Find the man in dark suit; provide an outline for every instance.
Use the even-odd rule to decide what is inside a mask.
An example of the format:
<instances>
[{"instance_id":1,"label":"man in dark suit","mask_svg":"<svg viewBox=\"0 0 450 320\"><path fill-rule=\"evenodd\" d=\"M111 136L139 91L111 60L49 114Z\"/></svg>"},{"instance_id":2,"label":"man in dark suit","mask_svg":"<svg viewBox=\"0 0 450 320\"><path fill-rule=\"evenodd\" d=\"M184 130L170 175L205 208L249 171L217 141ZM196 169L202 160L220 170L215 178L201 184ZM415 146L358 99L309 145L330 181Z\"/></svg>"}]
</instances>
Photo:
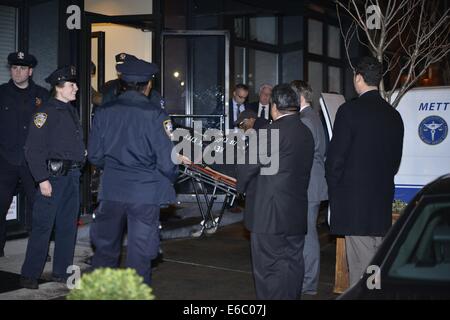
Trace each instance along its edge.
<instances>
[{"instance_id":1,"label":"man in dark suit","mask_svg":"<svg viewBox=\"0 0 450 320\"><path fill-rule=\"evenodd\" d=\"M247 85L243 84L237 84L233 92L233 96L231 100L230 98L229 105L228 119L229 125L229 129L231 130L235 128L235 123L237 120L240 113L246 109L246 101L249 93L249 89Z\"/></svg>"},{"instance_id":2,"label":"man in dark suit","mask_svg":"<svg viewBox=\"0 0 450 320\"><path fill-rule=\"evenodd\" d=\"M269 121L273 119L271 118L270 113L270 100L272 92L273 87L269 84L264 84L260 85L259 92L259 100L255 102L248 104L247 108L252 110L256 113L259 118L263 118Z\"/></svg>"},{"instance_id":3,"label":"man in dark suit","mask_svg":"<svg viewBox=\"0 0 450 320\"><path fill-rule=\"evenodd\" d=\"M308 128L299 119L299 105L297 95L288 84L277 85L273 90L273 101L271 105L271 113L274 120L267 128L260 129L258 133L259 145L267 143L269 147L258 149L258 164L247 164L238 166L238 177L237 188L239 192L246 193L246 207L244 219L246 228L251 232L251 246L253 269L257 299L296 299L301 292L304 269L303 252L304 240L307 227L307 211L308 207L307 192L314 151L314 143L312 135ZM271 158L270 167L276 162L278 166L276 172L267 172L268 164L262 164L262 160L267 157ZM264 140L264 133L267 133L267 140Z\"/></svg>"},{"instance_id":4,"label":"man in dark suit","mask_svg":"<svg viewBox=\"0 0 450 320\"><path fill-rule=\"evenodd\" d=\"M320 245L317 230L317 219L321 201L328 199L328 192L325 177L325 165L324 165L326 149L326 140L324 130L319 115L311 105L313 94L311 86L307 82L300 80L294 80L291 85L298 95L300 104L300 119L309 129L313 135L315 148L314 149L314 158L308 190L308 230L305 239L305 244L303 252L305 263L305 273L303 283L303 294L313 295L317 294L320 269Z\"/></svg>"},{"instance_id":5,"label":"man in dark suit","mask_svg":"<svg viewBox=\"0 0 450 320\"><path fill-rule=\"evenodd\" d=\"M356 283L366 270L382 239L391 226L392 203L394 194L394 177L398 170L402 154L404 127L400 114L379 95L378 86L382 76L382 65L375 59L371 57L365 57L357 65L354 71L354 87L360 98L343 104L338 110L334 126L332 139L329 146L326 163L326 176L328 184L331 210L330 226L332 234L346 235L346 247L350 279L350 284Z\"/></svg>"}]
</instances>

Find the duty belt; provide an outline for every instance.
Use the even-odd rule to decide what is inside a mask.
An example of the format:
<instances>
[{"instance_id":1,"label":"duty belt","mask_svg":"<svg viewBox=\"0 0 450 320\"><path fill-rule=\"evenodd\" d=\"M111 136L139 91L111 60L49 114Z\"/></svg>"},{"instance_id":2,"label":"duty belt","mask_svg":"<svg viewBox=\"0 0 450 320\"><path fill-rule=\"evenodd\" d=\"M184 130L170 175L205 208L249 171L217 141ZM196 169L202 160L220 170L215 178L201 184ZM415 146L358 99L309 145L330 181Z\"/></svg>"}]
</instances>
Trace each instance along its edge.
<instances>
[{"instance_id":1,"label":"duty belt","mask_svg":"<svg viewBox=\"0 0 450 320\"><path fill-rule=\"evenodd\" d=\"M81 162L69 160L53 159L49 159L51 160L47 160L47 168L49 172L50 175L55 176L63 176L67 175L68 172L72 170L81 169L83 165L83 163Z\"/></svg>"}]
</instances>

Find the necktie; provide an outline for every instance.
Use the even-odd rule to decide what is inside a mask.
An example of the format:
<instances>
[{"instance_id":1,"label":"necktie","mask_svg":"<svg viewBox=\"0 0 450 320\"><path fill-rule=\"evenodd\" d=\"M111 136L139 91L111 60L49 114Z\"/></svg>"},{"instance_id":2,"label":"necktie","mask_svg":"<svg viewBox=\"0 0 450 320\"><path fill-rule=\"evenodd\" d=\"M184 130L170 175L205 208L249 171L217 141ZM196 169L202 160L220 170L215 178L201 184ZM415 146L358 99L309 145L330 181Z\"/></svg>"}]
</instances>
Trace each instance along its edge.
<instances>
[{"instance_id":1,"label":"necktie","mask_svg":"<svg viewBox=\"0 0 450 320\"><path fill-rule=\"evenodd\" d=\"M265 107L264 104L261 108L261 113L260 117L264 117L265 119L266 116L265 111Z\"/></svg>"},{"instance_id":2,"label":"necktie","mask_svg":"<svg viewBox=\"0 0 450 320\"><path fill-rule=\"evenodd\" d=\"M238 116L241 112L240 108L241 110L241 104L237 104L237 110L235 118L235 122L237 120Z\"/></svg>"}]
</instances>

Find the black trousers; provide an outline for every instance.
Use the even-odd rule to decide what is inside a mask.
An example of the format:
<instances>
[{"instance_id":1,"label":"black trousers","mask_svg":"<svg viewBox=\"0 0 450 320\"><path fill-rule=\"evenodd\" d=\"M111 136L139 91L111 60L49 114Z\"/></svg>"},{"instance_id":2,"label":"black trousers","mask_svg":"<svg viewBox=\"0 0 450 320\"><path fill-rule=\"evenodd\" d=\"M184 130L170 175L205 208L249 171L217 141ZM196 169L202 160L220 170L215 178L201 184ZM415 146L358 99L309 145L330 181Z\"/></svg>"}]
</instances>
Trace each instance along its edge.
<instances>
[{"instance_id":1,"label":"black trousers","mask_svg":"<svg viewBox=\"0 0 450 320\"><path fill-rule=\"evenodd\" d=\"M25 193L26 197L25 225L28 231L31 231L32 217L32 209L36 190L36 186L32 176L26 164L19 166L12 165L0 156L0 252L3 251L6 240L6 216L14 195L17 193L19 184Z\"/></svg>"},{"instance_id":2,"label":"black trousers","mask_svg":"<svg viewBox=\"0 0 450 320\"><path fill-rule=\"evenodd\" d=\"M123 234L127 226L127 250L126 267L135 269L138 274L144 278L144 283L151 285L151 260L157 257L160 242L159 231L159 223L160 209L159 205L128 203L113 201L102 200L100 206L90 230L91 241L95 248L95 253L92 260L92 267L97 268L107 267L116 268L119 266L119 261L122 245Z\"/></svg>"},{"instance_id":3,"label":"black trousers","mask_svg":"<svg viewBox=\"0 0 450 320\"><path fill-rule=\"evenodd\" d=\"M53 264L53 276L60 278L66 278L70 275L67 269L73 262L76 239L77 227L77 223L79 212L79 190L80 170L71 170L66 176L52 177L49 180L52 187L52 197L44 197L38 189L36 193L36 198L33 210L33 227L28 242L25 260L22 267L21 274L26 277L36 279L40 277L44 268L48 251L49 243L53 227L55 230L55 246Z\"/></svg>"},{"instance_id":4,"label":"black trousers","mask_svg":"<svg viewBox=\"0 0 450 320\"><path fill-rule=\"evenodd\" d=\"M304 275L304 268L303 251L305 235L284 235L255 233L251 232L251 247L253 271L254 276L257 299L270 300L293 300L301 297L302 286Z\"/></svg>"}]
</instances>

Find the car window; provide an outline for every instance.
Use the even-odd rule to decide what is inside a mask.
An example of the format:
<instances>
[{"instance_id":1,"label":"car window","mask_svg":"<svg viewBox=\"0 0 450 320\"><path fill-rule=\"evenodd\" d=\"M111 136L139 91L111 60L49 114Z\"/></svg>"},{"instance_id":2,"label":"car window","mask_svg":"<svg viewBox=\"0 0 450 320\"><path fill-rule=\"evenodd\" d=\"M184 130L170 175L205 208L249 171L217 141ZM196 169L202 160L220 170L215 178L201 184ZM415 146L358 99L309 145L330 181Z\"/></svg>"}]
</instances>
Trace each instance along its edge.
<instances>
[{"instance_id":1,"label":"car window","mask_svg":"<svg viewBox=\"0 0 450 320\"><path fill-rule=\"evenodd\" d=\"M450 200L446 197L427 197L422 199L412 214L411 218L396 246L398 250L394 250L394 259L389 269L388 276L397 278L423 280L450 281Z\"/></svg>"}]
</instances>

